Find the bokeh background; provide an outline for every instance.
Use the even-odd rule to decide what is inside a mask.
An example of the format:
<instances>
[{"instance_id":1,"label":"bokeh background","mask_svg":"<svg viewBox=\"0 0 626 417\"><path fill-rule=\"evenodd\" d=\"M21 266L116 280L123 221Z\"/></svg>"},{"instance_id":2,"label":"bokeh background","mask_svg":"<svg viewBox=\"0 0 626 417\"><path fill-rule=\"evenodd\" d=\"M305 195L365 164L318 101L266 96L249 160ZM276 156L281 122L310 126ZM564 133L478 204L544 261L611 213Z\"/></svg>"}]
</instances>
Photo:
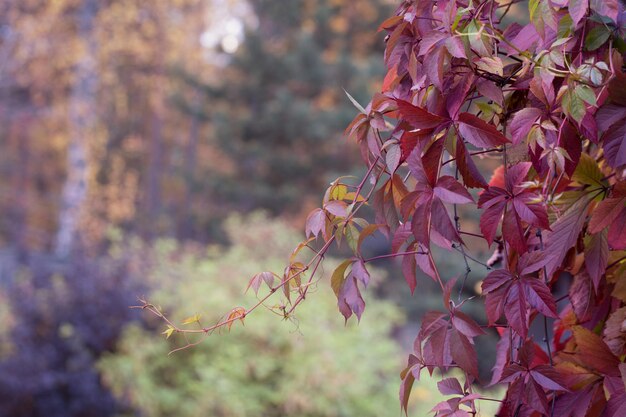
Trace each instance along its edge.
<instances>
[{"instance_id":1,"label":"bokeh background","mask_svg":"<svg viewBox=\"0 0 626 417\"><path fill-rule=\"evenodd\" d=\"M343 90L365 105L383 79L384 33L376 33L378 25L395 10L395 0L3 0L0 4L0 415L13 417L206 416L376 416L401 414L397 395L399 375L424 311L442 307L429 278L423 278L416 296L412 298L395 262L379 262L366 296L368 306L361 322L344 323L326 279L290 321L285 321L265 310L192 348L168 356L168 352L185 343L175 336L165 340L163 322L142 311L128 308L144 296L178 321L197 313L209 324L237 305L250 305L256 298L243 292L252 274L269 269L280 273L294 245L301 239L306 213L319 205L328 183L341 175L363 175L358 148L342 134L356 112ZM416 383L411 415L425 415L437 401L436 380ZM446 276L461 276L465 268L460 257L442 261ZM385 252L389 242L374 238L365 249L373 256ZM465 290L471 295L480 274L470 274ZM331 272L337 260L328 259L324 273ZM488 248L479 245L477 255L489 257ZM479 343L481 359L493 354ZM491 360L484 360L482 372L489 370Z\"/></svg>"}]
</instances>

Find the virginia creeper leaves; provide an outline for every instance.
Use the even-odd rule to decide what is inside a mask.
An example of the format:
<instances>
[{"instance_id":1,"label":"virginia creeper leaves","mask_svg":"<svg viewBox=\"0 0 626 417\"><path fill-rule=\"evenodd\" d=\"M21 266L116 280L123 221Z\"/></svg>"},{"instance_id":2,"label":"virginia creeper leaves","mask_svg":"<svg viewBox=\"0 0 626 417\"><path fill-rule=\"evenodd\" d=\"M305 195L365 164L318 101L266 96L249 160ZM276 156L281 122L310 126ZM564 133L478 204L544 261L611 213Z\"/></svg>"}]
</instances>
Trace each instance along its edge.
<instances>
[{"instance_id":1,"label":"virginia creeper leaves","mask_svg":"<svg viewBox=\"0 0 626 417\"><path fill-rule=\"evenodd\" d=\"M339 264L330 281L343 317L362 316L365 305L361 292L371 279L361 254L361 242L378 230L392 241L389 256L401 258L402 272L412 294L419 286L418 268L441 286L446 313L432 311L424 316L407 366L401 375L400 404L407 411L411 389L422 369L447 371L456 366L469 376L464 384L450 377L438 383L441 394L454 396L434 406L435 416L467 417L475 410L471 384L479 374L474 339L483 333L483 327L459 308L465 301L451 296L455 281L440 270L430 244L458 250L468 266L473 262L481 266L481 286L488 326L496 326L499 334L491 385L509 384L498 415L517 416L550 415L553 397L556 417L622 416L626 409L626 392L619 371L626 343L623 334L626 260L626 183L623 170L626 165L626 74L622 73L626 47L623 34L624 6L618 0L529 0L529 23L500 26L500 14L510 11L506 2L429 1L403 2L395 15L380 26L387 34L385 56L387 71L381 90L365 108L355 103L360 112L346 131L358 140L369 175L358 188L374 207L375 225L353 216L367 199L351 201L347 187L334 189L321 208L313 211L306 220L306 237L324 236L324 241L345 239L356 256ZM500 269L490 270L494 263L462 240L467 235L498 243L497 258ZM554 319L553 336L547 326L548 354L533 340L543 336L530 328L534 319ZM463 215L468 211L458 205L480 209L479 235ZM480 170L501 163L488 184ZM249 286L258 291L264 277L255 275ZM476 204L468 188L483 188ZM559 310L551 289L562 294Z\"/></svg>"},{"instance_id":2,"label":"virginia creeper leaves","mask_svg":"<svg viewBox=\"0 0 626 417\"><path fill-rule=\"evenodd\" d=\"M546 208L540 202L539 195L523 187L523 183L531 167L531 163L520 163L509 168L505 176L505 188L490 186L486 191L482 193L478 202L478 207L484 209L480 222L481 231L490 246L493 241L502 217L502 233L505 240L515 249L522 253L526 251L526 240L523 222L547 230L549 226Z\"/></svg>"},{"instance_id":3,"label":"virginia creeper leaves","mask_svg":"<svg viewBox=\"0 0 626 417\"><path fill-rule=\"evenodd\" d=\"M494 147L510 142L502 133L496 129L496 127L469 113L461 113L458 118L458 126L461 136L466 140L475 146L485 148Z\"/></svg>"}]
</instances>

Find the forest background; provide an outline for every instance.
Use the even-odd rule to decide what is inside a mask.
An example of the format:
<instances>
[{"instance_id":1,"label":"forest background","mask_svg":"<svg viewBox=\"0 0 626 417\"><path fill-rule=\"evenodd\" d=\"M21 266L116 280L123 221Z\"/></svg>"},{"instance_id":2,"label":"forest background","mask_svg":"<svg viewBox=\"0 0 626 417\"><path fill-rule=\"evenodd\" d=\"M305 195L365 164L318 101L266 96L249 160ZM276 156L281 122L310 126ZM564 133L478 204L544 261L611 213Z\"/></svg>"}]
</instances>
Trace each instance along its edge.
<instances>
[{"instance_id":1,"label":"forest background","mask_svg":"<svg viewBox=\"0 0 626 417\"><path fill-rule=\"evenodd\" d=\"M379 88L384 74L384 34L375 31L396 5L393 0L169 0L150 2L135 0L5 0L0 6L0 359L0 414L15 416L263 416L282 415L317 416L386 415L398 409L397 390L401 361L424 312L438 307L438 301L428 302L431 284L423 280L419 305L407 291L397 263L380 261L361 326L350 322L345 330L330 289L323 285L289 323L267 312L242 328L170 356L166 354L181 343L161 337L162 323L127 307L138 304L137 297L147 296L179 320L197 314L209 323L254 295L242 293L251 275L261 270L279 270L301 232L307 212L319 205L323 191L339 174L363 175L358 148L342 134L356 112L344 89L363 104ZM425 413L437 402L432 384L425 381L414 389L412 412ZM371 257L384 252L388 243L383 238L367 244ZM464 272L463 265L441 265L450 276ZM485 341L478 355L494 356ZM470 275L467 291L482 277ZM486 246L476 252L486 259L491 255ZM484 360L482 372L493 364Z\"/></svg>"}]
</instances>

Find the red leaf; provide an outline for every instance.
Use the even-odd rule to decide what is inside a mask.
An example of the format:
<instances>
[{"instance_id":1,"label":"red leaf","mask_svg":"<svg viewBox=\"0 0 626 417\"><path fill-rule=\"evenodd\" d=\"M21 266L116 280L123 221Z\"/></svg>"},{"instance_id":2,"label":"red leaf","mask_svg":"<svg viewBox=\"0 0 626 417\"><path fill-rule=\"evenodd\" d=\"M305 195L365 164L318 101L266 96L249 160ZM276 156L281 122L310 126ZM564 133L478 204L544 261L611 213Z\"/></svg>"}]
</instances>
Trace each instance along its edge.
<instances>
[{"instance_id":1,"label":"red leaf","mask_svg":"<svg viewBox=\"0 0 626 417\"><path fill-rule=\"evenodd\" d=\"M515 283L510 286L506 298L504 312L506 318L509 324L517 334L524 338L527 336L528 330L528 316L529 310L527 307L527 301L522 287L519 283Z\"/></svg>"},{"instance_id":2,"label":"red leaf","mask_svg":"<svg viewBox=\"0 0 626 417\"><path fill-rule=\"evenodd\" d=\"M432 201L432 198L427 198L422 202L415 209L411 223L411 229L415 238L416 242L423 244L425 247L429 247L430 241L430 217Z\"/></svg>"},{"instance_id":3,"label":"red leaf","mask_svg":"<svg viewBox=\"0 0 626 417\"><path fill-rule=\"evenodd\" d=\"M439 198L433 198L431 209L431 226L433 231L439 233L444 238L449 241L444 247L449 247L449 243L452 241L462 242L457 230L453 224L447 210L442 202ZM435 236L433 236L434 243L439 243L435 240Z\"/></svg>"},{"instance_id":4,"label":"red leaf","mask_svg":"<svg viewBox=\"0 0 626 417\"><path fill-rule=\"evenodd\" d=\"M530 162L521 162L509 167L506 171L504 176L505 182L505 187L509 193L513 194L517 191L516 188L520 186L523 181L525 180L532 165Z\"/></svg>"},{"instance_id":5,"label":"red leaf","mask_svg":"<svg viewBox=\"0 0 626 417\"><path fill-rule=\"evenodd\" d=\"M393 236L392 243L392 253L398 253L402 246L412 234L411 228L409 223L404 223L399 227L398 227Z\"/></svg>"},{"instance_id":6,"label":"red leaf","mask_svg":"<svg viewBox=\"0 0 626 417\"><path fill-rule=\"evenodd\" d=\"M455 204L460 204L473 203L474 201L472 197L469 193L466 188L456 181L453 177L444 175L438 179L436 186L434 189L434 194L446 203Z\"/></svg>"},{"instance_id":7,"label":"red leaf","mask_svg":"<svg viewBox=\"0 0 626 417\"><path fill-rule=\"evenodd\" d=\"M466 186L472 188L487 188L487 183L478 169L461 138L458 138L456 149L456 155L455 155L458 167Z\"/></svg>"},{"instance_id":8,"label":"red leaf","mask_svg":"<svg viewBox=\"0 0 626 417\"><path fill-rule=\"evenodd\" d=\"M578 391L571 393L566 393L558 396L555 403L555 408L554 415L558 417L570 416L573 417L585 417L593 398L600 387L598 384L592 384Z\"/></svg>"},{"instance_id":9,"label":"red leaf","mask_svg":"<svg viewBox=\"0 0 626 417\"><path fill-rule=\"evenodd\" d=\"M521 276L522 275L527 275L539 270L549 263L551 259L551 255L547 254L542 251L539 250L535 251L526 253L519 259L517 268Z\"/></svg>"},{"instance_id":10,"label":"red leaf","mask_svg":"<svg viewBox=\"0 0 626 417\"><path fill-rule=\"evenodd\" d=\"M430 257L425 254L415 254L415 258L417 266L426 274L432 278L436 282L437 282L435 269Z\"/></svg>"},{"instance_id":11,"label":"red leaf","mask_svg":"<svg viewBox=\"0 0 626 417\"><path fill-rule=\"evenodd\" d=\"M416 273L416 261L414 255L410 254L411 255L404 255L402 262L402 272L406 281L409 286L412 295L413 295L417 284Z\"/></svg>"},{"instance_id":12,"label":"red leaf","mask_svg":"<svg viewBox=\"0 0 626 417\"><path fill-rule=\"evenodd\" d=\"M508 271L503 269L499 269L492 272L483 280L482 287L482 293L488 294L496 290L506 284L510 284L513 279L513 275Z\"/></svg>"},{"instance_id":13,"label":"red leaf","mask_svg":"<svg viewBox=\"0 0 626 417\"><path fill-rule=\"evenodd\" d=\"M604 143L603 147L605 153L605 157L610 166L617 169L626 164L626 124L621 124L621 126L609 130L604 134L602 139Z\"/></svg>"},{"instance_id":14,"label":"red leaf","mask_svg":"<svg viewBox=\"0 0 626 417\"><path fill-rule=\"evenodd\" d=\"M254 275L247 285L246 291L251 288L252 288L256 295L259 291L261 283L265 282L268 287L272 288L274 281L275 275L270 272L261 272L261 273Z\"/></svg>"},{"instance_id":15,"label":"red leaf","mask_svg":"<svg viewBox=\"0 0 626 417\"><path fill-rule=\"evenodd\" d=\"M470 317L460 311L456 311L451 319L452 325L454 327L460 332L469 338L471 338L485 334L485 333L477 323Z\"/></svg>"},{"instance_id":16,"label":"red leaf","mask_svg":"<svg viewBox=\"0 0 626 417\"><path fill-rule=\"evenodd\" d=\"M400 146L402 151L402 155L401 160L403 161L407 159L420 142L428 141L432 136L433 130L429 129L427 130L411 131L403 133L400 139Z\"/></svg>"},{"instance_id":17,"label":"red leaf","mask_svg":"<svg viewBox=\"0 0 626 417\"><path fill-rule=\"evenodd\" d=\"M605 132L618 122L622 121L626 116L626 107L612 104L608 104L601 107L595 115L598 128L603 132Z\"/></svg>"},{"instance_id":18,"label":"red leaf","mask_svg":"<svg viewBox=\"0 0 626 417\"><path fill-rule=\"evenodd\" d=\"M512 209L507 209L504 214L502 228L502 234L504 239L509 243L511 247L522 253L526 251L526 240L524 234L524 230L519 217Z\"/></svg>"},{"instance_id":19,"label":"red leaf","mask_svg":"<svg viewBox=\"0 0 626 417\"><path fill-rule=\"evenodd\" d=\"M546 246L545 250L547 254L551 255L551 260L546 266L547 271L549 276L559 268L568 251L576 242L586 220L586 212L592 197L585 195L580 198L561 215L554 224L551 225L552 231L546 234Z\"/></svg>"},{"instance_id":20,"label":"red leaf","mask_svg":"<svg viewBox=\"0 0 626 417\"><path fill-rule=\"evenodd\" d=\"M545 416L549 415L548 403L546 395L541 386L533 379L524 385L525 391L524 404Z\"/></svg>"},{"instance_id":21,"label":"red leaf","mask_svg":"<svg viewBox=\"0 0 626 417\"><path fill-rule=\"evenodd\" d=\"M441 161L441 156L443 151L444 143L444 138L434 141L426 151L422 157L422 166L428 180L428 184L434 185L437 181L437 177L439 174L439 169Z\"/></svg>"},{"instance_id":22,"label":"red leaf","mask_svg":"<svg viewBox=\"0 0 626 417\"><path fill-rule=\"evenodd\" d=\"M469 113L461 113L458 118L459 126L459 131L464 139L478 147L485 148L498 146L509 142L505 136L492 125L485 122L481 119Z\"/></svg>"},{"instance_id":23,"label":"red leaf","mask_svg":"<svg viewBox=\"0 0 626 417\"><path fill-rule=\"evenodd\" d=\"M492 370L492 377L491 381L489 385L492 386L499 382L502 377L502 374L505 367L509 362L510 342L509 334L509 330L507 328L502 334L496 346L496 362Z\"/></svg>"},{"instance_id":24,"label":"red leaf","mask_svg":"<svg viewBox=\"0 0 626 417\"><path fill-rule=\"evenodd\" d=\"M595 298L592 289L592 282L589 276L583 271L582 271L574 277L574 280L568 292L572 308L579 323L583 323L590 320L593 309L595 305Z\"/></svg>"},{"instance_id":25,"label":"red leaf","mask_svg":"<svg viewBox=\"0 0 626 417\"><path fill-rule=\"evenodd\" d=\"M608 242L611 247L616 250L622 250L626 249L626 210L622 210L622 211L615 221L610 225L608 235Z\"/></svg>"},{"instance_id":26,"label":"red leaf","mask_svg":"<svg viewBox=\"0 0 626 417\"><path fill-rule=\"evenodd\" d=\"M468 71L460 77L454 86L447 93L445 97L446 99L446 108L449 115L454 118L460 109L466 101L467 95L473 86L476 78L472 72Z\"/></svg>"},{"instance_id":27,"label":"red leaf","mask_svg":"<svg viewBox=\"0 0 626 417\"><path fill-rule=\"evenodd\" d=\"M582 142L576 129L569 121L565 121L562 126L559 133L559 146L566 150L569 158L565 159L565 171L568 176L571 177L575 170L581 157L582 149Z\"/></svg>"},{"instance_id":28,"label":"red leaf","mask_svg":"<svg viewBox=\"0 0 626 417\"><path fill-rule=\"evenodd\" d=\"M598 233L615 221L615 220L621 212L626 206L626 197L618 197L616 198L608 198L599 203L593 212L589 224L589 231L592 233Z\"/></svg>"},{"instance_id":29,"label":"red leaf","mask_svg":"<svg viewBox=\"0 0 626 417\"><path fill-rule=\"evenodd\" d=\"M566 384L561 380L563 379L559 373L554 367L546 365L540 365L531 369L530 372L533 379L540 385L544 388L548 390L552 390L569 391L565 386Z\"/></svg>"},{"instance_id":30,"label":"red leaf","mask_svg":"<svg viewBox=\"0 0 626 417\"><path fill-rule=\"evenodd\" d=\"M396 100L398 105L398 109L403 119L409 123L413 127L417 129L429 129L436 128L443 124L447 120L440 116L433 114L422 108L415 106L408 102L403 100Z\"/></svg>"},{"instance_id":31,"label":"red leaf","mask_svg":"<svg viewBox=\"0 0 626 417\"><path fill-rule=\"evenodd\" d=\"M496 235L497 229L500 221L502 217L503 212L506 206L506 202L502 201L486 209L481 216L480 221L480 228L483 235L487 241L487 243L491 246ZM480 201L479 206L480 208Z\"/></svg>"},{"instance_id":32,"label":"red leaf","mask_svg":"<svg viewBox=\"0 0 626 417\"><path fill-rule=\"evenodd\" d=\"M604 274L608 263L609 250L608 241L608 234L607 230L603 230L598 233L594 234L590 237L589 244L585 246L585 266L587 271L593 282L596 292L598 291L600 280Z\"/></svg>"},{"instance_id":33,"label":"red leaf","mask_svg":"<svg viewBox=\"0 0 626 417\"><path fill-rule=\"evenodd\" d=\"M578 356L581 361L592 369L596 370L605 375L619 377L620 373L618 367L620 363L619 359L615 357L600 336L580 326L575 326L572 330L578 349Z\"/></svg>"},{"instance_id":34,"label":"red leaf","mask_svg":"<svg viewBox=\"0 0 626 417\"><path fill-rule=\"evenodd\" d=\"M531 163L519 163L508 168L504 180L505 190L496 186L491 186L479 197L478 207L486 210L481 214L480 224L481 230L489 245L493 242L500 220L503 215L502 233L504 238L513 248L522 253L526 251L526 239L524 235L524 227L521 222L522 220L528 224L545 229L549 227L546 208L542 205L534 202L538 199L538 195L521 186L531 167Z\"/></svg>"},{"instance_id":35,"label":"red leaf","mask_svg":"<svg viewBox=\"0 0 626 417\"><path fill-rule=\"evenodd\" d=\"M449 335L450 351L453 359L460 368L477 378L478 378L478 363L476 353L473 346L467 337L455 329L449 329Z\"/></svg>"},{"instance_id":36,"label":"red leaf","mask_svg":"<svg viewBox=\"0 0 626 417\"><path fill-rule=\"evenodd\" d=\"M554 298L545 283L539 279L530 277L525 277L520 281L524 284L525 297L529 304L547 317L557 318L556 305Z\"/></svg>"}]
</instances>

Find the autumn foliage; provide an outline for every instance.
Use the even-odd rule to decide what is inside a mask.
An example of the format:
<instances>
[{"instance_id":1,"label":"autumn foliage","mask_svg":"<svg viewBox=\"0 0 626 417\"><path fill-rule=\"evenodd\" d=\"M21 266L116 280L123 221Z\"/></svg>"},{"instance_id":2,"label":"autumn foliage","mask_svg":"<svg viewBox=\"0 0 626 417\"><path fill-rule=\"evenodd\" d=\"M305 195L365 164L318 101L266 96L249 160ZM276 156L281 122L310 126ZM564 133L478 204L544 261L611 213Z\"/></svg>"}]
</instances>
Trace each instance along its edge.
<instances>
[{"instance_id":1,"label":"autumn foliage","mask_svg":"<svg viewBox=\"0 0 626 417\"><path fill-rule=\"evenodd\" d=\"M307 295L326 251L335 243L348 247L354 254L335 269L330 282L345 320L355 314L359 320L366 307L362 295L370 280L367 263L380 258L399 258L411 293L418 287L417 269L440 285L444 310L426 314L401 377L400 402L406 410L413 384L422 372L460 370L463 378L446 377L438 384L442 394L451 397L433 408L436 417L476 415L476 402L482 399L472 388L479 378L474 340L488 332L498 333L497 356L490 384L507 388L498 417L626 416L626 306L626 75L624 71L626 12L619 0L553 0L507 1L423 0L405 1L379 29L387 33L384 59L388 71L380 90L364 108L351 97L360 112L345 131L359 146L368 173L355 185L343 177L334 181L325 194L322 206L311 213L306 222L306 240L296 248L283 274L263 273L254 276L248 286L259 295L259 304L227 314L222 322L200 330L206 333L244 318L275 295L284 294L284 303L270 307L288 318ZM443 248L468 267L476 263L488 269L482 281L480 296L488 321L479 323L462 309L467 300L455 294L467 278L446 276L438 270L435 247ZM362 256L362 242L379 232L390 240L389 253L371 259ZM489 261L476 258L471 242L482 240L496 252ZM464 214L479 212L479 234L464 228ZM490 174L484 175L484 157L501 165ZM528 23L511 22L510 12L529 18ZM370 221L361 216L366 206L373 207L375 215ZM308 261L298 260L309 248L314 254ZM529 328L542 328L541 337ZM185 332L184 328L173 327L171 332Z\"/></svg>"}]
</instances>

